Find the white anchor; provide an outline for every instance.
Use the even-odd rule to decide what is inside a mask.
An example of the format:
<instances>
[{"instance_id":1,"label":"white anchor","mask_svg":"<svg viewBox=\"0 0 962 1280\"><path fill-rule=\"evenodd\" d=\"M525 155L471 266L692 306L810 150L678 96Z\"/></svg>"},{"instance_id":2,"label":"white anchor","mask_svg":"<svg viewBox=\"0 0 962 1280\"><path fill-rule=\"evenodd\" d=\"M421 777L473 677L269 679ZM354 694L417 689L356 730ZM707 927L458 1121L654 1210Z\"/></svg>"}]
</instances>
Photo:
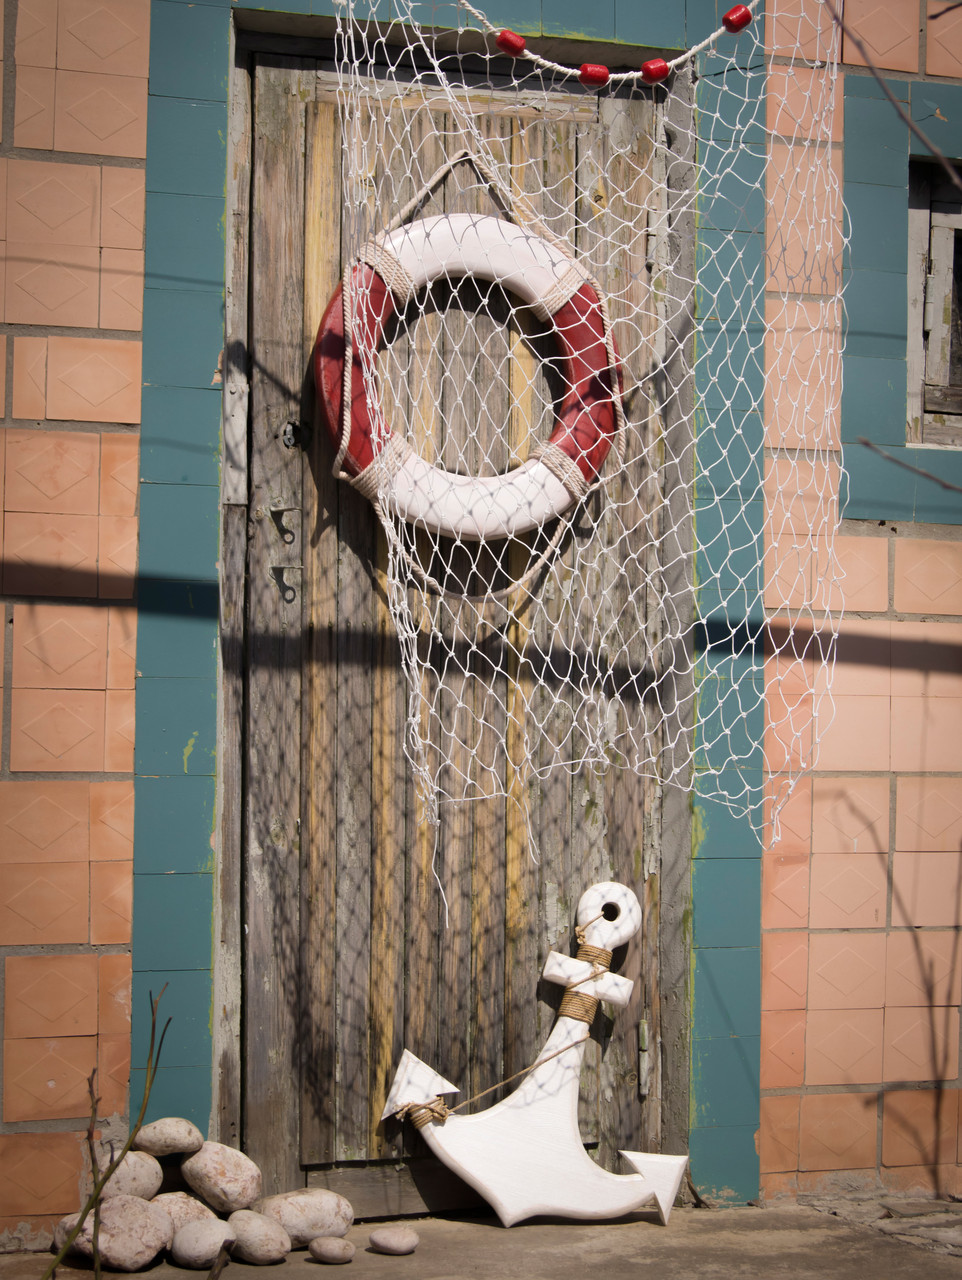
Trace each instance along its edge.
<instances>
[{"instance_id":1,"label":"white anchor","mask_svg":"<svg viewBox=\"0 0 962 1280\"><path fill-rule=\"evenodd\" d=\"M608 972L612 951L639 932L643 918L636 894L620 883L596 883L582 895L577 912L579 951L577 959L550 951L543 970L543 977L566 987L557 1021L540 1055L518 1088L501 1102L475 1115L450 1114L441 1097L460 1090L405 1049L381 1118L408 1113L437 1157L488 1200L506 1228L537 1214L587 1219L613 1218L654 1205L663 1224L667 1221L687 1165L687 1157L621 1151L636 1172L620 1176L604 1170L591 1159L580 1140L577 1112L580 1074L590 1025L598 999L624 1008L630 996L633 981Z\"/></svg>"}]
</instances>

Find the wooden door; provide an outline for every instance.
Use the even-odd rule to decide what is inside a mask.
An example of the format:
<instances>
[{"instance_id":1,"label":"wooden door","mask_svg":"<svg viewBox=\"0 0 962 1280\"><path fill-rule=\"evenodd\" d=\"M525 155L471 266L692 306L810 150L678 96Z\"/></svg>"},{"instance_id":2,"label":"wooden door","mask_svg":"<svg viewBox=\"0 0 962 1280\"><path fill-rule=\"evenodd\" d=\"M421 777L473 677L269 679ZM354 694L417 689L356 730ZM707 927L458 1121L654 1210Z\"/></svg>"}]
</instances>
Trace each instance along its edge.
<instances>
[{"instance_id":1,"label":"wooden door","mask_svg":"<svg viewBox=\"0 0 962 1280\"><path fill-rule=\"evenodd\" d=\"M322 428L304 434L304 449L284 443L288 420L316 427L308 361L317 323L342 273L341 123L331 83L318 62L263 56L252 67L248 344L251 393L247 518L243 827L244 939L243 1142L275 1188L319 1183L344 1189L361 1213L407 1212L429 1201L432 1165L417 1137L378 1118L401 1051L405 1046L473 1096L532 1063L554 1017L557 996L538 987L546 951L573 949L573 915L581 891L598 879L619 878L634 887L645 908L645 935L629 947L620 971L636 980L632 1004L613 1023L597 1019L583 1077L582 1136L601 1163L618 1168L617 1149L661 1150L659 927L660 794L629 772L556 774L521 797L522 781L506 770L497 794L468 805L442 807L439 840L421 818L402 744L407 693L385 595L386 543L370 503L330 475L334 451ZM618 202L645 204L640 175L652 138L652 102L583 99L581 122L489 95L477 111L492 150L522 187L535 171L555 193L540 213L574 239L589 262L598 241L620 226L618 266L646 288L646 227L625 232ZM428 315L403 340L427 360L441 343L440 364L460 354L467 398L483 399L491 422L507 423L505 453L524 430L490 387L471 384L472 352L491 342L507 342L522 374L538 374L536 358L493 306L461 317L449 309L444 337ZM392 415L407 423L422 453L444 462L448 443L439 425L444 388L440 374L394 386ZM407 105L403 132L427 174L455 148L443 105L417 99ZM578 132L629 132L637 166L602 176ZM496 676L503 717L486 728L489 740L519 732L511 711L519 677L511 669ZM449 702L480 697L481 652L475 670L450 679ZM541 860L531 858L518 809L504 794L530 804ZM438 199L489 211L482 188L459 194L457 181ZM405 171L408 157L384 149L375 178ZM512 624L515 645L523 645L523 619ZM371 101L372 129L382 124ZM450 765L472 771L467 757Z\"/></svg>"}]
</instances>

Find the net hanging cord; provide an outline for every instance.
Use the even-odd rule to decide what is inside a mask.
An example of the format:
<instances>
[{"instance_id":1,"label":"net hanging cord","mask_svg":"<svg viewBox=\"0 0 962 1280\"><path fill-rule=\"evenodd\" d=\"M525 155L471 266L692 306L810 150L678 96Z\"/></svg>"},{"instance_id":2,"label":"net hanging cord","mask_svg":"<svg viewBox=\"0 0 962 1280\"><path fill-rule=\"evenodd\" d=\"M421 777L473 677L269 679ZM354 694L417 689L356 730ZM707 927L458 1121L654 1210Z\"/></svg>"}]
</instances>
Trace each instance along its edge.
<instances>
[{"instance_id":1,"label":"net hanging cord","mask_svg":"<svg viewBox=\"0 0 962 1280\"><path fill-rule=\"evenodd\" d=\"M439 167L381 234L366 242L356 257L377 271L393 295L408 303L416 292L413 280L395 254L386 247L385 238L410 221L458 164L469 163L486 183L502 211L515 223L555 246L572 263L569 272L555 283L553 290L532 309L537 318L548 321L572 293L568 278L579 284L586 282L593 287L600 307L616 423L612 443L618 470L625 465L627 431L620 371L606 293L593 275L574 256L568 243L553 233L535 213L528 202L509 188L494 165L465 147ZM609 467L590 484L574 461L563 450L549 441L536 443L528 456L541 460L571 495L573 501L561 516L550 540L521 576L502 588L476 595L450 590L428 574L399 538L394 538L395 549L422 585L441 595L473 601L501 601L523 591L553 558L580 505L613 474ZM385 531L392 535L382 502L391 480L414 450L404 438L391 431L381 433L380 447L371 465L357 476L343 468L351 434L353 339L352 263L347 264L342 277L345 347L340 444L332 468L335 478L347 481L371 502Z\"/></svg>"}]
</instances>

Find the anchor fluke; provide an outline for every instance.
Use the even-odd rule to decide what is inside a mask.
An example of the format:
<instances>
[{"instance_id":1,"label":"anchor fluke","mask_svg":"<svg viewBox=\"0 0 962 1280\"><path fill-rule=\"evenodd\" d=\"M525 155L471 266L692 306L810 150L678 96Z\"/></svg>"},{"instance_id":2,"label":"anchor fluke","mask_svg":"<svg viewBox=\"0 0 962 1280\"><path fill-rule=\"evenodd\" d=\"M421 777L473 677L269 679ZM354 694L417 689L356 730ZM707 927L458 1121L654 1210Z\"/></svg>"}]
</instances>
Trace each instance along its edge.
<instances>
[{"instance_id":1,"label":"anchor fluke","mask_svg":"<svg viewBox=\"0 0 962 1280\"><path fill-rule=\"evenodd\" d=\"M383 1120L399 1111L407 1105L432 1103L438 1095L457 1094L460 1090L405 1048L402 1054L381 1118Z\"/></svg>"},{"instance_id":2,"label":"anchor fluke","mask_svg":"<svg viewBox=\"0 0 962 1280\"><path fill-rule=\"evenodd\" d=\"M659 1218L663 1225L667 1224L668 1218L683 1179L688 1161L686 1156L621 1151L620 1153L646 1181L658 1209Z\"/></svg>"}]
</instances>

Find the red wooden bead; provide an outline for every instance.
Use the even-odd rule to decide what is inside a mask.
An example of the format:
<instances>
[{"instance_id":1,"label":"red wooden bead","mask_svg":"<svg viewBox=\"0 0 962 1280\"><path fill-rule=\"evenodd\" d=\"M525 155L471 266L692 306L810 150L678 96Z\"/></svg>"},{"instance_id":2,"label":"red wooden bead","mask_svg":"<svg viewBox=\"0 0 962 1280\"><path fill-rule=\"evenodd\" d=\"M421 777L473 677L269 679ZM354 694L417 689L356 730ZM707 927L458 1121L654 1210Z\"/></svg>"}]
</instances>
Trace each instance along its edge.
<instances>
[{"instance_id":1,"label":"red wooden bead","mask_svg":"<svg viewBox=\"0 0 962 1280\"><path fill-rule=\"evenodd\" d=\"M585 63L580 66L579 79L582 85L586 87L600 87L606 85L610 77L609 69L602 65Z\"/></svg>"},{"instance_id":2,"label":"red wooden bead","mask_svg":"<svg viewBox=\"0 0 962 1280\"><path fill-rule=\"evenodd\" d=\"M642 65L641 70L644 81L649 84L656 83L665 79L670 74L670 69L666 61L660 57L646 62Z\"/></svg>"},{"instance_id":3,"label":"red wooden bead","mask_svg":"<svg viewBox=\"0 0 962 1280\"><path fill-rule=\"evenodd\" d=\"M730 33L736 33L748 25L752 20L752 13L743 3L735 6L724 15L722 20L725 27Z\"/></svg>"},{"instance_id":4,"label":"red wooden bead","mask_svg":"<svg viewBox=\"0 0 962 1280\"><path fill-rule=\"evenodd\" d=\"M525 38L510 30L506 29L500 32L496 39L496 45L503 52L512 56L517 56L525 50L526 44Z\"/></svg>"}]
</instances>

